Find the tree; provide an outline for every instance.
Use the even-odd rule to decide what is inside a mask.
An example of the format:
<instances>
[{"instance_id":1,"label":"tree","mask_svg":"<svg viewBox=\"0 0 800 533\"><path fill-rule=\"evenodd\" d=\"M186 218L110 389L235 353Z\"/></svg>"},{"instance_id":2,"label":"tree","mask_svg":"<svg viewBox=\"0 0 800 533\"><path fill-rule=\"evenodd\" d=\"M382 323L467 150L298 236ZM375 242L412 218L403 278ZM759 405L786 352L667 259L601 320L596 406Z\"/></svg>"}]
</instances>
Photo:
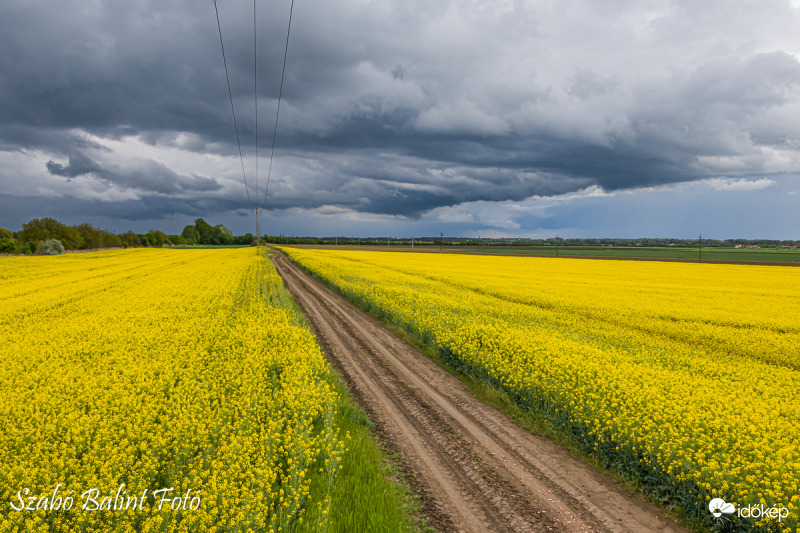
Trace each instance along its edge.
<instances>
[{"instance_id":1,"label":"tree","mask_svg":"<svg viewBox=\"0 0 800 533\"><path fill-rule=\"evenodd\" d=\"M214 244L233 244L233 235L231 230L225 226L221 224L214 226L214 237L217 242Z\"/></svg>"},{"instance_id":2,"label":"tree","mask_svg":"<svg viewBox=\"0 0 800 533\"><path fill-rule=\"evenodd\" d=\"M13 232L5 228L0 227L0 239L10 240L12 241L14 240L14 236Z\"/></svg>"},{"instance_id":3,"label":"tree","mask_svg":"<svg viewBox=\"0 0 800 533\"><path fill-rule=\"evenodd\" d=\"M184 228L181 234L182 238L193 243L199 242L199 234L196 227L193 225L188 225L184 227Z\"/></svg>"},{"instance_id":4,"label":"tree","mask_svg":"<svg viewBox=\"0 0 800 533\"><path fill-rule=\"evenodd\" d=\"M130 230L119 236L122 245L126 247L131 246L140 246L142 245L141 241L137 235L132 231Z\"/></svg>"},{"instance_id":5,"label":"tree","mask_svg":"<svg viewBox=\"0 0 800 533\"><path fill-rule=\"evenodd\" d=\"M81 248L88 249L96 249L108 247L117 247L122 245L122 241L120 237L105 230L94 228L91 224L84 223L73 226L79 233L83 243Z\"/></svg>"},{"instance_id":6,"label":"tree","mask_svg":"<svg viewBox=\"0 0 800 533\"><path fill-rule=\"evenodd\" d=\"M26 242L35 242L40 240L44 240L51 236L53 229L55 229L57 222L53 219L46 218L42 219L33 219L26 223L22 223L22 228L19 234L20 240Z\"/></svg>"},{"instance_id":7,"label":"tree","mask_svg":"<svg viewBox=\"0 0 800 533\"><path fill-rule=\"evenodd\" d=\"M255 237L249 233L243 234L245 235L237 236L233 237L233 241L232 244L241 245L249 245L254 242Z\"/></svg>"},{"instance_id":8,"label":"tree","mask_svg":"<svg viewBox=\"0 0 800 533\"><path fill-rule=\"evenodd\" d=\"M198 242L201 244L214 244L212 241L214 237L214 228L210 225L202 218L195 219L195 227L197 231L198 235Z\"/></svg>"},{"instance_id":9,"label":"tree","mask_svg":"<svg viewBox=\"0 0 800 533\"><path fill-rule=\"evenodd\" d=\"M46 217L41 219L34 219L22 225L22 229L19 233L19 240L23 242L37 243L39 241L45 241L49 239L59 239L67 249L77 249L81 248L83 241L80 233L76 228L68 226L52 218Z\"/></svg>"},{"instance_id":10,"label":"tree","mask_svg":"<svg viewBox=\"0 0 800 533\"><path fill-rule=\"evenodd\" d=\"M225 226L221 224L219 224L215 226L215 230L216 229L222 234L232 238L233 234L231 230Z\"/></svg>"},{"instance_id":11,"label":"tree","mask_svg":"<svg viewBox=\"0 0 800 533\"><path fill-rule=\"evenodd\" d=\"M151 229L146 235L147 238L151 246L157 247L161 247L167 240L167 235L159 230Z\"/></svg>"}]
</instances>

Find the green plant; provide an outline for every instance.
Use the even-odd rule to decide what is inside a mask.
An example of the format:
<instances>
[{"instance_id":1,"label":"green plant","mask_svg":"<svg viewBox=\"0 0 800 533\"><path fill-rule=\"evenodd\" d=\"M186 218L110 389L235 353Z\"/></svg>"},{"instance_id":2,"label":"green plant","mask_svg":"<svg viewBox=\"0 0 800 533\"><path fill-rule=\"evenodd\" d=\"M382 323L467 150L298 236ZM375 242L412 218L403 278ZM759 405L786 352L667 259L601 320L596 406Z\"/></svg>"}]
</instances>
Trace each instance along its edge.
<instances>
[{"instance_id":1,"label":"green plant","mask_svg":"<svg viewBox=\"0 0 800 533\"><path fill-rule=\"evenodd\" d=\"M16 253L16 246L13 240L2 238L4 239L0 239L0 253Z\"/></svg>"},{"instance_id":2,"label":"green plant","mask_svg":"<svg viewBox=\"0 0 800 533\"><path fill-rule=\"evenodd\" d=\"M65 249L63 244L60 240L56 239L46 239L46 240L37 242L35 250L35 254L53 255L57 255L63 253Z\"/></svg>"}]
</instances>

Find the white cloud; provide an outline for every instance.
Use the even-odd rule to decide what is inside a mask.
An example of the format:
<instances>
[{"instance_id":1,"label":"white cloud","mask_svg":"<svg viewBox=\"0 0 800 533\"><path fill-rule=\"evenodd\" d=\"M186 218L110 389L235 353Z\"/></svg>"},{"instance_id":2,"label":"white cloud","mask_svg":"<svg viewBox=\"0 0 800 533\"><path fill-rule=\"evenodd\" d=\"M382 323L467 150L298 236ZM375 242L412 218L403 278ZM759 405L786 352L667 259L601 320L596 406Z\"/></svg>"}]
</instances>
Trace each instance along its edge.
<instances>
[{"instance_id":1,"label":"white cloud","mask_svg":"<svg viewBox=\"0 0 800 533\"><path fill-rule=\"evenodd\" d=\"M471 213L464 209L459 207L452 207L450 208L440 208L435 216L439 220L446 223L472 223L476 222L475 216Z\"/></svg>"},{"instance_id":2,"label":"white cloud","mask_svg":"<svg viewBox=\"0 0 800 533\"><path fill-rule=\"evenodd\" d=\"M742 178L738 179L724 178L714 178L702 181L716 191L752 191L764 189L775 185L777 183L773 180L765 177L755 180L749 180Z\"/></svg>"}]
</instances>

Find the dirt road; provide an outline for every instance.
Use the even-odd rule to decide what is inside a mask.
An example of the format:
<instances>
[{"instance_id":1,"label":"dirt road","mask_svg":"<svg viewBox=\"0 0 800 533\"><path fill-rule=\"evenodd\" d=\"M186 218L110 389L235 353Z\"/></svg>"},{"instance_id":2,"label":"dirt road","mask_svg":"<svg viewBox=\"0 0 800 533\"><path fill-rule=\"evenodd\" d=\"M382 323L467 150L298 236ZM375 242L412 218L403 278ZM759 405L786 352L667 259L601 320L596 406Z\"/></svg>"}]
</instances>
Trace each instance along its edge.
<instances>
[{"instance_id":1,"label":"dirt road","mask_svg":"<svg viewBox=\"0 0 800 533\"><path fill-rule=\"evenodd\" d=\"M622 493L615 485L550 441L530 434L515 425L507 416L475 399L461 382L426 357L389 333L382 325L299 269L280 253L273 260L284 281L311 324L326 355L344 375L353 394L370 415L383 439L402 457L409 470L412 488L420 495L423 508L431 525L440 531L490 532L589 532L689 532L686 528L669 520L655 506Z\"/></svg>"}]
</instances>

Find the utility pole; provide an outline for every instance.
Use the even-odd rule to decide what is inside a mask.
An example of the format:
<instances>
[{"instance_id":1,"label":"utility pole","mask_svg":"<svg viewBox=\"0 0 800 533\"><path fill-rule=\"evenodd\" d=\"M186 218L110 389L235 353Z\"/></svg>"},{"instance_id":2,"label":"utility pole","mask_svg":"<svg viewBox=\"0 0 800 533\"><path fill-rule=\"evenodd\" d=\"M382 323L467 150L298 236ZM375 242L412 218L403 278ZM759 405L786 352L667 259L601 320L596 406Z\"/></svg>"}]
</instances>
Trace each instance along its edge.
<instances>
[{"instance_id":1,"label":"utility pole","mask_svg":"<svg viewBox=\"0 0 800 533\"><path fill-rule=\"evenodd\" d=\"M557 250L556 257L560 256L559 255L559 237L557 234L556 238Z\"/></svg>"},{"instance_id":2,"label":"utility pole","mask_svg":"<svg viewBox=\"0 0 800 533\"><path fill-rule=\"evenodd\" d=\"M256 254L260 256L260 233L259 214L259 210L257 206L256 207L256 227L257 233L256 250Z\"/></svg>"},{"instance_id":3,"label":"utility pole","mask_svg":"<svg viewBox=\"0 0 800 533\"><path fill-rule=\"evenodd\" d=\"M412 236L411 247L413 251L414 248L414 239Z\"/></svg>"},{"instance_id":4,"label":"utility pole","mask_svg":"<svg viewBox=\"0 0 800 533\"><path fill-rule=\"evenodd\" d=\"M703 235L699 234L698 244L699 252L699 261L702 262L702 236Z\"/></svg>"},{"instance_id":5,"label":"utility pole","mask_svg":"<svg viewBox=\"0 0 800 533\"><path fill-rule=\"evenodd\" d=\"M440 233L440 252L443 251L443 233Z\"/></svg>"}]
</instances>

